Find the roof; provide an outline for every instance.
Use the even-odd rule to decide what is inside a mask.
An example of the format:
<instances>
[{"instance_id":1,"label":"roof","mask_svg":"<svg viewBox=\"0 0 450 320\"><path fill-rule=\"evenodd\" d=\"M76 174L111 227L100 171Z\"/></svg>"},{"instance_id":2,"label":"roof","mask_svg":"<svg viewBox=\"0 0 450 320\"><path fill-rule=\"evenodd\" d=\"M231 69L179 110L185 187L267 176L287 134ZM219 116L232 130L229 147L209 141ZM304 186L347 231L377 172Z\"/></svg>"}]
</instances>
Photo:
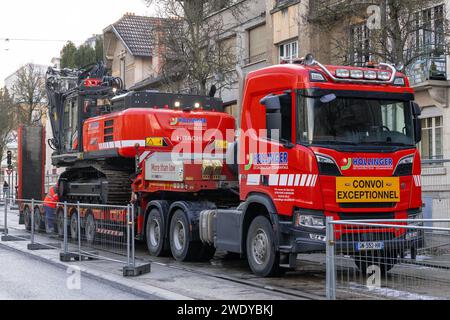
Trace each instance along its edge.
<instances>
[{"instance_id":1,"label":"roof","mask_svg":"<svg viewBox=\"0 0 450 320\"><path fill-rule=\"evenodd\" d=\"M112 30L125 45L132 55L136 56L151 57L152 55L152 48L155 28L165 20L160 18L142 16L138 16L131 14L125 14L122 18L105 30L105 31Z\"/></svg>"}]
</instances>

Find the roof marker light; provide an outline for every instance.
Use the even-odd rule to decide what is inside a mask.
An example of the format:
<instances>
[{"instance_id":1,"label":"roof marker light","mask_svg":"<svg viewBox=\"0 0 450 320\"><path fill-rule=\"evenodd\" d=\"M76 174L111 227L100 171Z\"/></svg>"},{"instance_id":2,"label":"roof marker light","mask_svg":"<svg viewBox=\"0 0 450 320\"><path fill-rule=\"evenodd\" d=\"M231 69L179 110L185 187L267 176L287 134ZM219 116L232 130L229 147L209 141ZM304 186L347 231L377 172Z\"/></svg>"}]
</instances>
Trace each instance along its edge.
<instances>
[{"instance_id":1,"label":"roof marker light","mask_svg":"<svg viewBox=\"0 0 450 320\"><path fill-rule=\"evenodd\" d=\"M391 79L391 73L386 71L382 71L378 72L378 79L385 81L387 81Z\"/></svg>"},{"instance_id":2,"label":"roof marker light","mask_svg":"<svg viewBox=\"0 0 450 320\"><path fill-rule=\"evenodd\" d=\"M174 104L175 108L180 108L181 106L181 102L180 101L176 101Z\"/></svg>"},{"instance_id":3,"label":"roof marker light","mask_svg":"<svg viewBox=\"0 0 450 320\"><path fill-rule=\"evenodd\" d=\"M311 71L310 76L311 81L318 82L326 82L326 80L323 74L322 74L318 72L312 72Z\"/></svg>"},{"instance_id":4,"label":"roof marker light","mask_svg":"<svg viewBox=\"0 0 450 320\"><path fill-rule=\"evenodd\" d=\"M376 80L377 78L377 72L375 71L365 71L364 74L364 78L370 80Z\"/></svg>"},{"instance_id":5,"label":"roof marker light","mask_svg":"<svg viewBox=\"0 0 450 320\"><path fill-rule=\"evenodd\" d=\"M394 84L395 85L400 86L404 86L406 85L405 80L403 77L399 77L395 79Z\"/></svg>"},{"instance_id":6,"label":"roof marker light","mask_svg":"<svg viewBox=\"0 0 450 320\"><path fill-rule=\"evenodd\" d=\"M361 70L351 70L350 73L350 77L354 79L363 79L364 77L364 72Z\"/></svg>"},{"instance_id":7,"label":"roof marker light","mask_svg":"<svg viewBox=\"0 0 450 320\"><path fill-rule=\"evenodd\" d=\"M336 76L340 78L349 78L350 76L350 71L347 69L337 69L336 72Z\"/></svg>"}]
</instances>

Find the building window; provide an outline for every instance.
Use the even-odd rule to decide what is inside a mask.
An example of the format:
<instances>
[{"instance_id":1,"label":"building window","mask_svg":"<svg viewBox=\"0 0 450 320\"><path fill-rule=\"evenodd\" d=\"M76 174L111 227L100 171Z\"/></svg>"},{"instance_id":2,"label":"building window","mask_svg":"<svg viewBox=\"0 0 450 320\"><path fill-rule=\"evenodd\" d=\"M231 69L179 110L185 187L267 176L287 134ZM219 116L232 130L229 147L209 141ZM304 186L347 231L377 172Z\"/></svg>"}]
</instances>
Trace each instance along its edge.
<instances>
[{"instance_id":1,"label":"building window","mask_svg":"<svg viewBox=\"0 0 450 320\"><path fill-rule=\"evenodd\" d=\"M228 38L224 39L219 42L219 55L218 57L221 62L222 65L235 65L237 60L236 53L236 36L233 36Z\"/></svg>"},{"instance_id":2,"label":"building window","mask_svg":"<svg viewBox=\"0 0 450 320\"><path fill-rule=\"evenodd\" d=\"M248 63L254 63L266 59L266 24L259 26L249 30L249 56Z\"/></svg>"},{"instance_id":3,"label":"building window","mask_svg":"<svg viewBox=\"0 0 450 320\"><path fill-rule=\"evenodd\" d=\"M435 7L424 10L416 14L416 24L415 43L414 43L416 51L423 54L440 53L436 51L442 51L445 43L444 18L444 5L440 5Z\"/></svg>"},{"instance_id":4,"label":"building window","mask_svg":"<svg viewBox=\"0 0 450 320\"><path fill-rule=\"evenodd\" d=\"M422 141L420 145L421 151L422 159L427 160L438 160L443 159L443 117L437 117L422 119Z\"/></svg>"},{"instance_id":5,"label":"building window","mask_svg":"<svg viewBox=\"0 0 450 320\"><path fill-rule=\"evenodd\" d=\"M370 30L368 27L366 21L364 23L352 26L350 32L350 43L352 50L350 56L350 64L358 66L364 66L373 59L370 54L370 45L371 47L370 38Z\"/></svg>"},{"instance_id":6,"label":"building window","mask_svg":"<svg viewBox=\"0 0 450 320\"><path fill-rule=\"evenodd\" d=\"M296 58L298 58L298 41L296 40L297 41L292 41L287 43L281 44L279 47L279 61L281 62L284 60L291 61Z\"/></svg>"},{"instance_id":7,"label":"building window","mask_svg":"<svg viewBox=\"0 0 450 320\"><path fill-rule=\"evenodd\" d=\"M443 81L447 80L447 64L445 34L445 19L444 6L440 5L435 7L430 8L417 12L415 16L415 32L411 40L410 48L407 52L407 58L414 60L406 71L410 78L411 85L414 85L429 80L439 80Z\"/></svg>"},{"instance_id":8,"label":"building window","mask_svg":"<svg viewBox=\"0 0 450 320\"><path fill-rule=\"evenodd\" d=\"M126 67L125 62L125 58L121 58L120 61L120 77L124 82L125 83Z\"/></svg>"}]
</instances>

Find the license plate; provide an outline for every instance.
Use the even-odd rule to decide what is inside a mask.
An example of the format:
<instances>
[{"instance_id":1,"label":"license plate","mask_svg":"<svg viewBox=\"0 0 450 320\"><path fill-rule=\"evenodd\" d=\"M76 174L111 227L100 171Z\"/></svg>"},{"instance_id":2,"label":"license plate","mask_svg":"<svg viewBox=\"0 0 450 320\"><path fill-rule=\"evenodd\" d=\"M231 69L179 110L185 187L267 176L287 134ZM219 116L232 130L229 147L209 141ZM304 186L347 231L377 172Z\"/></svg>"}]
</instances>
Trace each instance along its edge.
<instances>
[{"instance_id":1,"label":"license plate","mask_svg":"<svg viewBox=\"0 0 450 320\"><path fill-rule=\"evenodd\" d=\"M395 203L400 202L400 181L398 177L362 177L360 178L336 177L336 203L382 203L391 202Z\"/></svg>"},{"instance_id":2,"label":"license plate","mask_svg":"<svg viewBox=\"0 0 450 320\"><path fill-rule=\"evenodd\" d=\"M384 248L384 242L359 242L358 244L357 242L356 250L359 251L368 251L383 250Z\"/></svg>"}]
</instances>

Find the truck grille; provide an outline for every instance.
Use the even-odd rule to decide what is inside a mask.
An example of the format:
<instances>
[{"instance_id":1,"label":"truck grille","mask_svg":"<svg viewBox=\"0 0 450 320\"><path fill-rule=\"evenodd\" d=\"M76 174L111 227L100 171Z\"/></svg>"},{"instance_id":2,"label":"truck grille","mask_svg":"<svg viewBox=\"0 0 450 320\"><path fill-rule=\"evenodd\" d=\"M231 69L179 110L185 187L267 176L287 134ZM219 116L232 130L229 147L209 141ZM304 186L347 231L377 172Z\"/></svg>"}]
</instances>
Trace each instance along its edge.
<instances>
[{"instance_id":1,"label":"truck grille","mask_svg":"<svg viewBox=\"0 0 450 320\"><path fill-rule=\"evenodd\" d=\"M354 242L375 241L388 241L396 239L395 233L375 232L358 233L354 232L356 233L347 233L342 235L340 239L340 241L347 242Z\"/></svg>"},{"instance_id":2,"label":"truck grille","mask_svg":"<svg viewBox=\"0 0 450 320\"><path fill-rule=\"evenodd\" d=\"M389 213L340 213L339 216L340 220L391 220L395 219L395 213L391 212L387 212Z\"/></svg>"},{"instance_id":3,"label":"truck grille","mask_svg":"<svg viewBox=\"0 0 450 320\"><path fill-rule=\"evenodd\" d=\"M380 208L393 208L395 205L395 203L389 203L391 202L387 203L341 203L340 206L341 208L346 209L361 209Z\"/></svg>"}]
</instances>

